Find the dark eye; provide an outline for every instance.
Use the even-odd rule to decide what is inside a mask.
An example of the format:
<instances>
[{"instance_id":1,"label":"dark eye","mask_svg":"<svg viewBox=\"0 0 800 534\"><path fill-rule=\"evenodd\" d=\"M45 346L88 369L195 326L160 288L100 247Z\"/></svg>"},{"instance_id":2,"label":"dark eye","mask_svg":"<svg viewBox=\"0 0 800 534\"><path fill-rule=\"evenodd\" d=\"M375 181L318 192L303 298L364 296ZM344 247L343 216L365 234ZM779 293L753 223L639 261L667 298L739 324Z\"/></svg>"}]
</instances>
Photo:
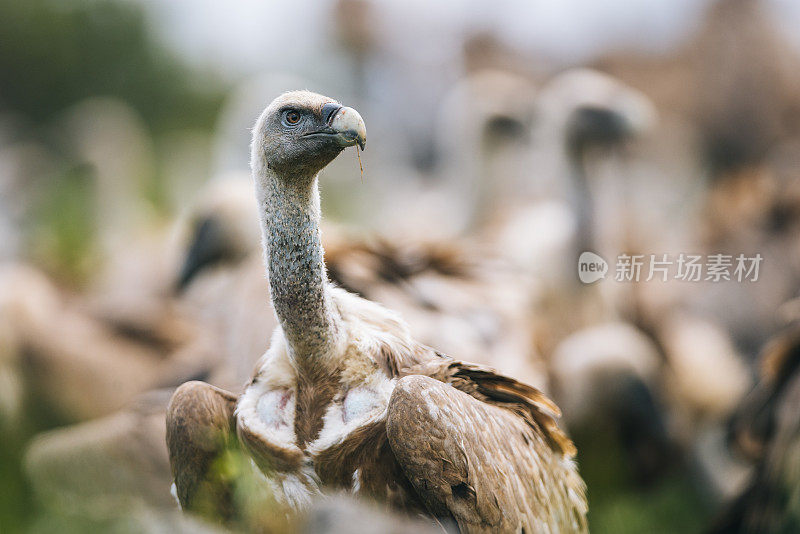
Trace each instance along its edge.
<instances>
[{"instance_id":1,"label":"dark eye","mask_svg":"<svg viewBox=\"0 0 800 534\"><path fill-rule=\"evenodd\" d=\"M288 110L285 115L285 119L288 124L293 125L297 124L301 120L301 116L299 112L295 110Z\"/></svg>"}]
</instances>

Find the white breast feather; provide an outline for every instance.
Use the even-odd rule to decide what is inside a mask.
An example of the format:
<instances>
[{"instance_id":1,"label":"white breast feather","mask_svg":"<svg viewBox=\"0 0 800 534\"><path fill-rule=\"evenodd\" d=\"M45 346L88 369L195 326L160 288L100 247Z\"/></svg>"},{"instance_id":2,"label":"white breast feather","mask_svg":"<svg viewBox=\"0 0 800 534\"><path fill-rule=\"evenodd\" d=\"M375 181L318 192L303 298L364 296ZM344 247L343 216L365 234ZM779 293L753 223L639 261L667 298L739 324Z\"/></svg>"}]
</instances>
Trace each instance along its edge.
<instances>
[{"instance_id":1,"label":"white breast feather","mask_svg":"<svg viewBox=\"0 0 800 534\"><path fill-rule=\"evenodd\" d=\"M307 449L310 454L314 455L340 443L355 430L361 427L386 418L388 403L397 379L388 379L380 373L370 377L365 385L352 389L342 401L332 403L327 410L324 418L323 427L317 439L309 445Z\"/></svg>"}]
</instances>

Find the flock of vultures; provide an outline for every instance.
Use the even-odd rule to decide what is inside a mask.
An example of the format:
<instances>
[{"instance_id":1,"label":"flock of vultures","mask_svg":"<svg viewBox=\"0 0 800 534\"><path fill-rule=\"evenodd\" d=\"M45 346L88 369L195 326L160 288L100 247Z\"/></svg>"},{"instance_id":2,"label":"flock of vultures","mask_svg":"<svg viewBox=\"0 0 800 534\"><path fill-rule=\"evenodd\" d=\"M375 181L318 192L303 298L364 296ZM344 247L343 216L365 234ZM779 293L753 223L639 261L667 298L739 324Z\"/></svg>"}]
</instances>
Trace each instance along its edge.
<instances>
[{"instance_id":1,"label":"flock of vultures","mask_svg":"<svg viewBox=\"0 0 800 534\"><path fill-rule=\"evenodd\" d=\"M220 175L195 192L190 212L159 228L144 223L122 182L135 171L136 136L125 135L126 112L107 102L89 102L69 121L76 146L97 169L99 210L108 226L96 237L105 254L88 286L77 292L34 263L21 260L0 263L0 425L9 436L43 413L61 425L25 441L21 469L32 492L55 521L125 532L555 532L617 531L618 522L632 522L631 531L701 530L712 533L784 533L800 531L800 183L800 74L797 57L762 25L750 1L723 2L687 49L665 59L613 56L590 68L574 68L535 80L487 39L472 42L464 76L446 93L431 116L412 125L435 147L436 162L391 148L399 132L379 120L372 130L369 107L304 90L261 92L259 112L250 115L250 171ZM371 227L334 223L326 209L342 211L337 178L344 171L376 190ZM578 265L587 250L606 260L607 272L586 284ZM689 255L699 270L685 273ZM641 272L625 270L640 257Z\"/></svg>"}]
</instances>

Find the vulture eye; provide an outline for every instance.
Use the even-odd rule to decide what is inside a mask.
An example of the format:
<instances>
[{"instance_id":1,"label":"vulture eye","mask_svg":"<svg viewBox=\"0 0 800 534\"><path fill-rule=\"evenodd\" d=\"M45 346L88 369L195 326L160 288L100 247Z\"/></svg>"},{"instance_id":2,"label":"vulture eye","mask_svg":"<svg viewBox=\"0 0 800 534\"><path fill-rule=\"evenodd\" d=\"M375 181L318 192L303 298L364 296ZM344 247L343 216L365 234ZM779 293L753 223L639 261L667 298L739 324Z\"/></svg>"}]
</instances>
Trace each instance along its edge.
<instances>
[{"instance_id":1,"label":"vulture eye","mask_svg":"<svg viewBox=\"0 0 800 534\"><path fill-rule=\"evenodd\" d=\"M284 118L286 123L290 125L295 125L300 122L301 116L299 112L295 110L289 110L285 112Z\"/></svg>"}]
</instances>

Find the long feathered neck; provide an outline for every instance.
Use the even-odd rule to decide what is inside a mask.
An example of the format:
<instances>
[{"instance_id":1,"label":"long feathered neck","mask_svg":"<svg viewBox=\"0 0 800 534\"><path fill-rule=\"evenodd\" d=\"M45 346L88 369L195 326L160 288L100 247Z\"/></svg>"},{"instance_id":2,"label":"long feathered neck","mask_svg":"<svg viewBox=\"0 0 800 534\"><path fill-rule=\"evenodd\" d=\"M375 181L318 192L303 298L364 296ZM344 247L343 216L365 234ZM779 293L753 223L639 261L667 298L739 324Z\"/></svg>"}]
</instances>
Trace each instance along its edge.
<instances>
[{"instance_id":1,"label":"long feathered neck","mask_svg":"<svg viewBox=\"0 0 800 534\"><path fill-rule=\"evenodd\" d=\"M569 170L571 203L575 210L577 221L575 249L573 266L577 264L577 259L583 251L594 251L595 245L594 212L595 208L588 182L585 156L585 152L582 147L568 147L566 151Z\"/></svg>"},{"instance_id":2,"label":"long feathered neck","mask_svg":"<svg viewBox=\"0 0 800 534\"><path fill-rule=\"evenodd\" d=\"M320 228L320 200L316 176L282 179L270 168L262 168L254 171L268 275L273 305L294 357L302 363L319 361L332 352L340 338L340 318L329 294L329 284L323 257Z\"/></svg>"}]
</instances>

